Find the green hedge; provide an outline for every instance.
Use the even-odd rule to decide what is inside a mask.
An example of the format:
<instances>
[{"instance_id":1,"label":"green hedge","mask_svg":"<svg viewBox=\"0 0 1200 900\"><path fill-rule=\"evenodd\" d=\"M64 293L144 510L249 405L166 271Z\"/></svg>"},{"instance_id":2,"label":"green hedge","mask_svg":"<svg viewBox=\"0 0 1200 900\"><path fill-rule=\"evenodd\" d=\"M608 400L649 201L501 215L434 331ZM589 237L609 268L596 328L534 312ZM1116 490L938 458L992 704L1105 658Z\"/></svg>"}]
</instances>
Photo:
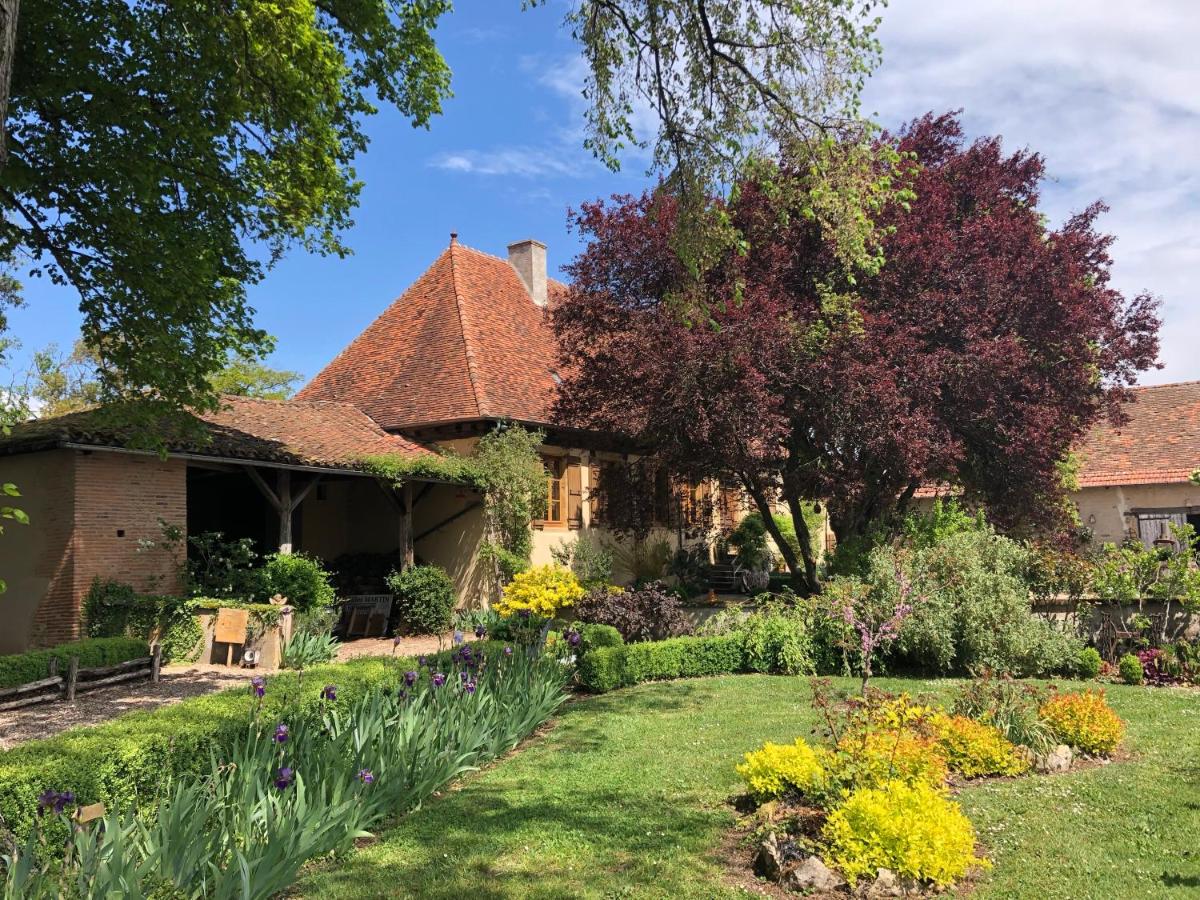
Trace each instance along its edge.
<instances>
[{"instance_id":1,"label":"green hedge","mask_svg":"<svg viewBox=\"0 0 1200 900\"><path fill-rule=\"evenodd\" d=\"M652 642L635 643L597 649L584 654L577 665L580 683L590 691L600 693L646 681L728 674L743 670L742 640L734 635L713 637L684 637Z\"/></svg>"},{"instance_id":2,"label":"green hedge","mask_svg":"<svg viewBox=\"0 0 1200 900\"><path fill-rule=\"evenodd\" d=\"M246 728L255 704L250 689L251 672L246 673L246 686L186 700L154 710L130 713L101 725L75 729L0 752L0 834L6 828L23 841L37 818L37 797L45 790L72 790L81 805L101 801L111 809L127 809L135 802L155 797L170 778L186 773L207 774L211 749L227 744ZM261 714L273 718L298 694L305 709L316 707L324 684L337 684L339 699L360 697L372 683L395 678L416 664L411 659L367 657L305 670L301 687L294 672L269 677ZM43 820L43 825L64 828L59 816Z\"/></svg>"},{"instance_id":3,"label":"green hedge","mask_svg":"<svg viewBox=\"0 0 1200 900\"><path fill-rule=\"evenodd\" d=\"M52 648L13 655L0 656L0 688L14 687L49 677L50 659L58 659L60 673L65 675L71 656L78 656L81 669L107 666L151 655L147 641L121 637L102 638L90 638L57 646Z\"/></svg>"},{"instance_id":4,"label":"green hedge","mask_svg":"<svg viewBox=\"0 0 1200 900\"><path fill-rule=\"evenodd\" d=\"M157 795L169 779L184 774L207 774L212 749L230 744L247 726L256 703L249 688L253 672L246 671L246 686L189 699L149 711L130 713L100 725L74 729L46 739L32 741L0 753L0 847L7 829L23 841L37 818L37 797L45 790L73 790L80 805L101 801L110 809L123 809ZM269 719L277 716L298 696L305 710L319 706L319 694L326 684L336 684L339 700L360 698L371 685L384 681L398 683L404 672L419 669L416 659L405 657L362 657L305 670L301 679L294 671L268 676L261 714ZM43 827L58 828L49 845L62 845L56 838L67 836L62 817L44 818ZM474 650L492 658L504 652L501 642L473 643ZM452 648L427 657L428 672L448 662ZM94 644L122 641L144 651L129 658L149 653L144 643L122 639L94 639L83 643Z\"/></svg>"}]
</instances>

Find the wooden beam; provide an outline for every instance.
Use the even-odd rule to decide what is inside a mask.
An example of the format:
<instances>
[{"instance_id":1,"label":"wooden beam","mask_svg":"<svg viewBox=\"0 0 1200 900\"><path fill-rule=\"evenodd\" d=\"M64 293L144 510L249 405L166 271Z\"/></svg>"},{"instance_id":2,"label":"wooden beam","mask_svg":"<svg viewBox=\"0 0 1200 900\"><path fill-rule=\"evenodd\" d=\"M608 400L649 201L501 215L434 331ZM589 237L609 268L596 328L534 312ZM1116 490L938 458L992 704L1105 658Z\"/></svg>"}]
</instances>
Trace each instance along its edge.
<instances>
[{"instance_id":1,"label":"wooden beam","mask_svg":"<svg viewBox=\"0 0 1200 900\"><path fill-rule=\"evenodd\" d=\"M438 523L415 536L414 543L419 541L442 528L471 511L482 506L482 501L475 501Z\"/></svg>"},{"instance_id":2,"label":"wooden beam","mask_svg":"<svg viewBox=\"0 0 1200 900\"><path fill-rule=\"evenodd\" d=\"M269 486L255 467L245 465L244 469L247 474L260 491L276 511L280 511L281 505L280 500L273 489Z\"/></svg>"},{"instance_id":3,"label":"wooden beam","mask_svg":"<svg viewBox=\"0 0 1200 900\"><path fill-rule=\"evenodd\" d=\"M277 480L279 523L279 554L291 554L293 541L293 513L295 506L293 499L291 485L291 472L287 470L279 470L277 474Z\"/></svg>"},{"instance_id":4,"label":"wooden beam","mask_svg":"<svg viewBox=\"0 0 1200 900\"><path fill-rule=\"evenodd\" d=\"M400 545L404 569L412 568L415 558L413 530L413 498L411 482L407 480L403 486L403 510L401 514Z\"/></svg>"}]
</instances>

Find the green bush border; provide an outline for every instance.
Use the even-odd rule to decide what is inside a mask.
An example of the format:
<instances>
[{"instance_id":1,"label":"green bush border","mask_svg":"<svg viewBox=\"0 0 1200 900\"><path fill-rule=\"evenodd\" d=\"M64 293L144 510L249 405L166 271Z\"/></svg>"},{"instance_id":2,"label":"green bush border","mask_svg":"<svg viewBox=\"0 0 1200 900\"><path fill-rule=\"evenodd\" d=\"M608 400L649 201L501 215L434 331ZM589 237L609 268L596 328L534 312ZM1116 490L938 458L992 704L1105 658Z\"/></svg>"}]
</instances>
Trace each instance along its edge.
<instances>
[{"instance_id":1,"label":"green bush border","mask_svg":"<svg viewBox=\"0 0 1200 900\"><path fill-rule=\"evenodd\" d=\"M578 680L589 691L601 693L647 681L731 674L745 670L742 642L739 636L716 636L712 637L683 637L654 642L635 643L596 649L583 654L577 665Z\"/></svg>"},{"instance_id":2,"label":"green bush border","mask_svg":"<svg viewBox=\"0 0 1200 900\"><path fill-rule=\"evenodd\" d=\"M89 668L107 666L150 655L150 647L145 640L120 637L89 638L46 649L0 657L0 688L14 687L49 677L49 668L51 659L58 659L58 673L65 675L71 656L78 656L80 668Z\"/></svg>"}]
</instances>

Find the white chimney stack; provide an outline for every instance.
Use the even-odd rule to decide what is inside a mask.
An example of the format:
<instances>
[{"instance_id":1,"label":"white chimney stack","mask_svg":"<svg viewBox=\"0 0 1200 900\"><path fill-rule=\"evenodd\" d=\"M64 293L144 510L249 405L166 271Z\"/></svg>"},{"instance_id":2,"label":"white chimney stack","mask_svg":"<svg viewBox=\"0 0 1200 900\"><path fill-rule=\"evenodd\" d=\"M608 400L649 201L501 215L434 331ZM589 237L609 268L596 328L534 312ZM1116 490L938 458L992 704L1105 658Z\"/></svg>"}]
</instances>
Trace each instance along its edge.
<instances>
[{"instance_id":1,"label":"white chimney stack","mask_svg":"<svg viewBox=\"0 0 1200 900\"><path fill-rule=\"evenodd\" d=\"M534 239L528 239L508 245L508 256L509 260L524 284L534 303L544 309L547 305L547 276L546 245Z\"/></svg>"}]
</instances>

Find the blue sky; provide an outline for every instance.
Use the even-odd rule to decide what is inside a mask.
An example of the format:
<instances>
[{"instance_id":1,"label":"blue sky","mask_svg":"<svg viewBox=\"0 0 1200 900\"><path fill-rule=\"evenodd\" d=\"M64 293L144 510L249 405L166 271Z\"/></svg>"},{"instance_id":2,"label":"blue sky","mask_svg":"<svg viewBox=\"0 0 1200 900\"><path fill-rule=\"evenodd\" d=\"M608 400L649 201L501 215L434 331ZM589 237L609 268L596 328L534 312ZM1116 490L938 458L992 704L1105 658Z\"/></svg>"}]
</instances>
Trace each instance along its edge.
<instances>
[{"instance_id":1,"label":"blue sky","mask_svg":"<svg viewBox=\"0 0 1200 900\"><path fill-rule=\"evenodd\" d=\"M1192 350L1200 331L1193 281L1200 273L1200 173L1195 164L1200 138L1200 14L1192 0L1097 3L1092 0L973 0L955 5L933 0L893 0L883 17L884 64L867 88L866 109L891 126L926 111L962 108L971 134L1000 133L1011 147L1028 146L1045 154L1053 180L1042 203L1054 221L1100 197L1114 208L1101 225L1117 235L1115 282L1128 293L1149 289L1165 300L1164 369L1143 376L1146 383L1200 378L1200 356ZM562 2L522 13L520 0L461 0L439 29L438 42L452 69L454 96L428 131L414 129L386 108L367 124L372 144L357 166L366 188L347 241L355 253L343 260L292 253L250 295L260 325L280 339L271 364L313 375L421 273L457 231L462 242L503 256L507 242L530 236L546 241L552 270L568 261L579 245L566 228L566 209L580 201L617 192L639 191L647 182L637 159L616 175L600 167L582 148L581 62L561 24ZM67 348L78 332L77 298L69 290L30 280L27 307L10 315L12 329L27 353L53 341Z\"/></svg>"}]
</instances>

